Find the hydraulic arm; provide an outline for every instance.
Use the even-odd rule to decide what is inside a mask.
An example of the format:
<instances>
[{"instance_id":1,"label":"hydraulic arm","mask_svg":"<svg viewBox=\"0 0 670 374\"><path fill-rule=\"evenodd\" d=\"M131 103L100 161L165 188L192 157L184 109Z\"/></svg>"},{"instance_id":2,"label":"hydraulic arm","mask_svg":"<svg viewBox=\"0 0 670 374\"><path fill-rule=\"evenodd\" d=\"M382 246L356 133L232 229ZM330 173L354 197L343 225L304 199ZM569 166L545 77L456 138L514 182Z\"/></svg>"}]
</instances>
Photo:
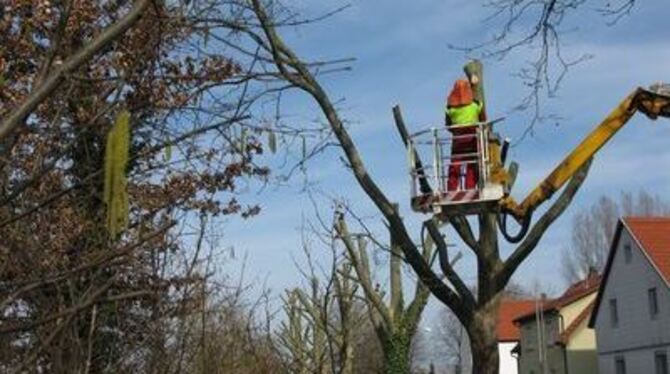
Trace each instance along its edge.
<instances>
[{"instance_id":1,"label":"hydraulic arm","mask_svg":"<svg viewBox=\"0 0 670 374\"><path fill-rule=\"evenodd\" d=\"M667 85L657 84L648 89L638 88L622 101L579 145L519 204L510 195L500 200L501 208L501 215L511 214L522 226L522 231L517 237L522 237L525 233L533 211L540 205L548 199L567 182L571 179L580 168L589 160L622 128L637 111L644 113L647 117L653 120L659 117L670 117L670 91Z\"/></svg>"},{"instance_id":2,"label":"hydraulic arm","mask_svg":"<svg viewBox=\"0 0 670 374\"><path fill-rule=\"evenodd\" d=\"M412 193L411 201L413 210L424 213L431 213L439 219L446 220L451 216L496 212L501 232L507 240L514 243L523 239L530 225L533 212L559 190L639 111L652 120L662 117L670 118L670 84L655 84L648 89L638 88L631 93L567 155L564 160L519 203L509 195L516 178L518 164L513 162L505 168L508 142L493 131L493 121L470 124L477 130L472 136L479 142L476 153L460 155L454 152L453 144L465 136L449 134L446 129L433 128L409 135L404 131L403 139L408 147ZM473 61L466 65L465 72L470 80L479 82L474 86L475 99L485 104L482 83L483 72L481 63ZM463 184L464 170L475 164L478 172L476 189ZM420 163L417 146L432 149L433 164ZM510 215L521 227L515 235L510 234L507 227L507 220ZM429 180L434 180L434 186L429 186ZM451 155L447 147L452 144ZM445 178L445 168L450 174ZM424 138L431 134L431 139ZM440 130L447 134L441 135Z\"/></svg>"}]
</instances>

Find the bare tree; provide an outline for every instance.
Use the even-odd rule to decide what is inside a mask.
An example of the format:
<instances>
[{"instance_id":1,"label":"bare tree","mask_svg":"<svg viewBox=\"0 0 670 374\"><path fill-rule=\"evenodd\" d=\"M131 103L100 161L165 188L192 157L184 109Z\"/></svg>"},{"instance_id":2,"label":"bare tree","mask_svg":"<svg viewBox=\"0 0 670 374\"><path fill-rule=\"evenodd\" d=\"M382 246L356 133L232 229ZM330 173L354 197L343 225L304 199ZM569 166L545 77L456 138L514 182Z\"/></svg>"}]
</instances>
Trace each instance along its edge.
<instances>
[{"instance_id":1,"label":"bare tree","mask_svg":"<svg viewBox=\"0 0 670 374\"><path fill-rule=\"evenodd\" d=\"M284 309L288 319L282 326L279 334L280 340L288 352L291 370L298 372L332 372L348 374L363 369L355 365L358 355L371 350L369 346L354 350L355 346L361 347L361 341L370 346L370 338L375 341L372 345L381 347L383 368L386 372L403 373L410 371L413 343L422 314L431 293L421 282L417 282L414 298L406 305L404 299L402 267L403 255L392 237L389 245L383 244L367 230L361 234L350 233L345 220L345 211L350 213L351 209L343 208L336 212L333 226L327 225L319 215L320 231L312 227L312 231L332 250L332 268L319 280L315 273L311 255L307 252L310 286L308 292L299 288L287 291L287 295L284 299ZM389 252L389 286L385 287L375 279L368 248L369 242ZM423 254L426 261L430 261L433 253L433 245L429 238L425 244ZM363 334L367 331L358 329L367 325L374 333L374 337ZM344 256L339 255L338 243L344 247ZM350 217L362 224L361 220L352 213Z\"/></svg>"},{"instance_id":2,"label":"bare tree","mask_svg":"<svg viewBox=\"0 0 670 374\"><path fill-rule=\"evenodd\" d=\"M258 41L260 47L277 69L277 74L290 84L308 94L320 108L344 153L348 167L362 189L384 218L395 244L403 254L403 258L413 269L421 281L439 300L450 308L465 327L471 342L474 366L473 373L495 373L498 369L498 356L495 323L502 292L517 268L524 261L537 245L547 229L567 208L586 177L590 162L586 164L568 184L561 194L529 230L528 234L507 259L503 259L499 253L497 228L497 214L493 212L480 214L477 220L478 238L474 233L466 216L454 216L449 220L463 241L477 257L478 275L477 295L473 294L448 261L447 246L434 221L428 220L423 224L437 250L441 273L436 272L410 235L407 228L394 203L386 195L368 172L355 144L328 94L321 85L317 77L322 67L303 60L287 45L278 33L274 19L280 19L282 8L272 1L254 0L240 4L240 9L251 9L260 27L253 23L238 25L251 39ZM341 231L342 238L349 241L349 250L354 252L359 249L346 231ZM401 303L395 303L391 302L391 310Z\"/></svg>"},{"instance_id":3,"label":"bare tree","mask_svg":"<svg viewBox=\"0 0 670 374\"><path fill-rule=\"evenodd\" d=\"M545 99L555 97L564 78L571 68L594 57L587 52L571 56L565 45L564 39L572 28L564 26L590 13L594 18L602 18L608 26L614 25L622 18L630 15L636 4L636 0L620 0L616 1L598 0L487 0L483 6L490 12L483 21L491 26L492 36L478 43L466 46L452 44L452 48L487 59L502 59L515 52L525 49L530 57L523 59L528 62L515 73L528 90L514 110L530 110L531 119L524 132L516 142L520 142L534 132L535 126L544 121L557 121L561 119L557 114L543 112Z\"/></svg>"},{"instance_id":4,"label":"bare tree","mask_svg":"<svg viewBox=\"0 0 670 374\"><path fill-rule=\"evenodd\" d=\"M463 326L453 314L445 309L440 315L439 327L438 335L441 341L444 346L448 365L452 367L454 374L458 374L465 373L471 370L472 364L469 343L466 329Z\"/></svg>"},{"instance_id":5,"label":"bare tree","mask_svg":"<svg viewBox=\"0 0 670 374\"><path fill-rule=\"evenodd\" d=\"M284 351L286 364L291 373L331 373L352 374L354 369L354 348L357 328L363 320L360 308L356 308L355 296L357 288L351 279L352 269L350 263L344 262L333 267L325 285L322 284L311 267L309 294L300 288L288 289L282 300L286 321L282 322L278 334L278 340Z\"/></svg>"},{"instance_id":6,"label":"bare tree","mask_svg":"<svg viewBox=\"0 0 670 374\"><path fill-rule=\"evenodd\" d=\"M452 367L454 373L465 373L470 371L472 367L472 362L470 345L465 327L461 324L457 317L447 308L442 308L437 316L437 336L442 344L436 354L446 358L447 364ZM531 299L537 291L530 292L526 287L514 282L510 282L503 292L503 298L509 300L516 300ZM537 294L539 297L539 290Z\"/></svg>"},{"instance_id":7,"label":"bare tree","mask_svg":"<svg viewBox=\"0 0 670 374\"><path fill-rule=\"evenodd\" d=\"M384 289L379 284L374 282L367 247L369 234L355 234L350 232L345 220L345 212L337 212L334 227L337 237L344 245L347 255L356 275L355 282L359 284L362 289L370 320L375 329L384 354L384 368L386 373L406 373L410 371L412 345L424 309L430 295L429 289L421 282L417 282L413 300L406 303L403 289L402 272L403 254L397 240L391 230L390 247L389 272L390 278L388 290L390 294L387 299ZM426 262L430 262L434 252L434 247L432 241L428 240L423 244L422 257Z\"/></svg>"},{"instance_id":8,"label":"bare tree","mask_svg":"<svg viewBox=\"0 0 670 374\"><path fill-rule=\"evenodd\" d=\"M629 192L621 194L619 201L616 201L609 196L603 195L591 206L579 211L573 216L570 243L569 247L563 250L561 266L562 274L566 282L570 284L585 278L591 268L601 272L604 268L612 239L613 240L616 224L620 217L633 215L646 216L670 216L670 204L657 195L652 195L643 190L635 194Z\"/></svg>"}]
</instances>

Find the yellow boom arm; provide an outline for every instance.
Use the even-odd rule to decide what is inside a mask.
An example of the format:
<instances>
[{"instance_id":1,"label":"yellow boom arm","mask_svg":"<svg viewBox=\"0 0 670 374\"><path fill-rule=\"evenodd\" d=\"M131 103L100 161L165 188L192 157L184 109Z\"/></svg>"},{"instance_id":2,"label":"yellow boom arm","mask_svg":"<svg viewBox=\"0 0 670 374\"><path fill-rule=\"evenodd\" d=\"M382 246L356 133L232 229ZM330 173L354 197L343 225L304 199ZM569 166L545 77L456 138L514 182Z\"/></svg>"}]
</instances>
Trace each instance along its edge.
<instances>
[{"instance_id":1,"label":"yellow boom arm","mask_svg":"<svg viewBox=\"0 0 670 374\"><path fill-rule=\"evenodd\" d=\"M663 92L666 86L660 85L649 90L638 88L625 99L544 179L520 204L516 203L512 197L508 196L501 200L502 211L510 214L519 221L525 220L537 207L550 198L559 189L618 132L638 110L642 112L651 119L659 117L670 117L670 97L667 92Z\"/></svg>"}]
</instances>

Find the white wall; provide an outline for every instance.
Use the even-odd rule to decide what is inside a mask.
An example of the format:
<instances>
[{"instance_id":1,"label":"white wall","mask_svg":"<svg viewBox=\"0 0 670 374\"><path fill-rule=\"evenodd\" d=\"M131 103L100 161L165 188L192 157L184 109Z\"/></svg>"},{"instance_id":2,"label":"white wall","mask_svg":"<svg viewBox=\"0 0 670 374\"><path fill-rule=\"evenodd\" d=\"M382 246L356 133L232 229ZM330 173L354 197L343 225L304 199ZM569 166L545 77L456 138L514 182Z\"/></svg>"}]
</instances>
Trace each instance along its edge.
<instances>
[{"instance_id":1,"label":"white wall","mask_svg":"<svg viewBox=\"0 0 670 374\"><path fill-rule=\"evenodd\" d=\"M511 354L512 349L517 345L517 342L504 342L498 344L499 358L499 367L500 369L499 374L517 374L517 360Z\"/></svg>"},{"instance_id":2,"label":"white wall","mask_svg":"<svg viewBox=\"0 0 670 374\"><path fill-rule=\"evenodd\" d=\"M624 228L622 232L598 312L595 326L599 359L599 371L604 374L614 373L614 357L623 356L626 362L627 373L654 373L654 351L665 350L670 356L670 290L660 276L651 265L632 237ZM657 290L659 313L655 319L651 319L649 309L648 290L654 286ZM618 318L618 327L611 327L609 300L613 298L617 300ZM632 259L630 263L625 263L624 244L630 244L632 248Z\"/></svg>"}]
</instances>

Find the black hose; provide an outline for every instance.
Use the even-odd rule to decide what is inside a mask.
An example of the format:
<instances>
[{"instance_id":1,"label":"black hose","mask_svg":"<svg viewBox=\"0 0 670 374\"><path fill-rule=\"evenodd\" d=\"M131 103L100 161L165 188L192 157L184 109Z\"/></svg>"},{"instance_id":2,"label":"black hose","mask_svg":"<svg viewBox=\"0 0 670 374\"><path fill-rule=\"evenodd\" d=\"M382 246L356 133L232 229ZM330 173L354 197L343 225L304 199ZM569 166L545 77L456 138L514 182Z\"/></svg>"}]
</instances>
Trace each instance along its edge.
<instances>
[{"instance_id":1,"label":"black hose","mask_svg":"<svg viewBox=\"0 0 670 374\"><path fill-rule=\"evenodd\" d=\"M501 150L501 161L502 165L505 165L508 153L509 147L510 144L509 139L504 139L502 143Z\"/></svg>"},{"instance_id":2,"label":"black hose","mask_svg":"<svg viewBox=\"0 0 670 374\"><path fill-rule=\"evenodd\" d=\"M519 232L515 235L510 235L508 230L507 223L507 219L508 213L499 213L497 217L498 225L501 232L507 241L514 244L520 242L524 238L528 231L533 213L529 213L523 220L519 222L520 226L521 226Z\"/></svg>"}]
</instances>

